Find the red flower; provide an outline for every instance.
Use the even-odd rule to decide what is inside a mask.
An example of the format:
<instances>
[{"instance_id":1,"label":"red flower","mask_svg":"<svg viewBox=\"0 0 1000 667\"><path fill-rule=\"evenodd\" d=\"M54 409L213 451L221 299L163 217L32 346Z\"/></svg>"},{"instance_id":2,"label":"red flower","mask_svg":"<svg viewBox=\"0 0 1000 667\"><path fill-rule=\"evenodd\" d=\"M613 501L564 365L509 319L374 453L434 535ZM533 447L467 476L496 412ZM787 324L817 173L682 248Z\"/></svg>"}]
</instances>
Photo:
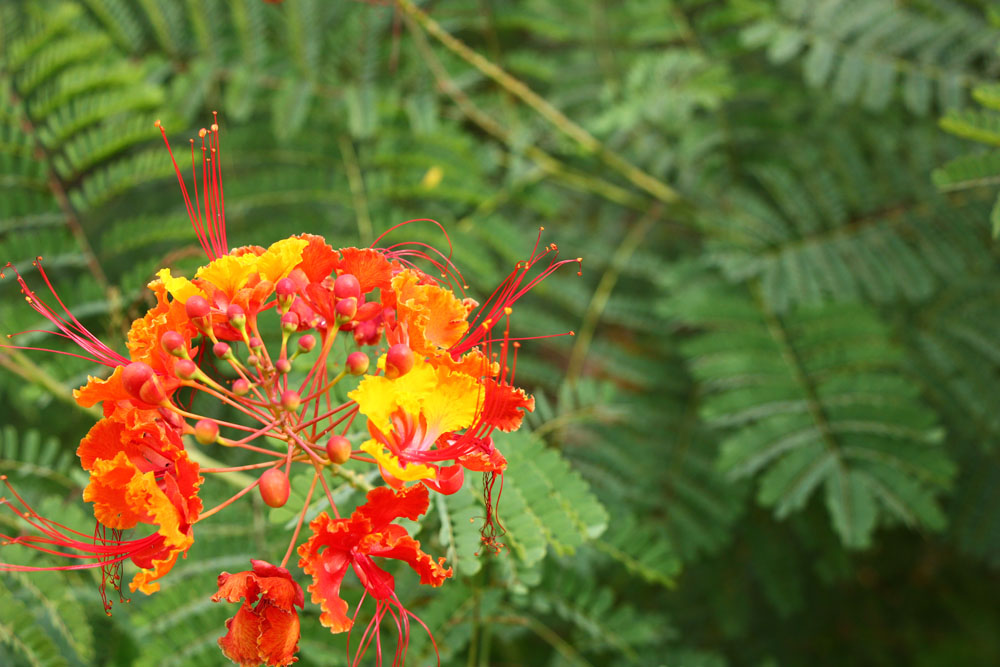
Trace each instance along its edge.
<instances>
[{"instance_id":1,"label":"red flower","mask_svg":"<svg viewBox=\"0 0 1000 667\"><path fill-rule=\"evenodd\" d=\"M347 615L348 603L340 597L340 588L349 568L353 568L365 589L364 596L371 595L377 600L376 613L360 643L362 653L373 627L378 639L378 625L387 613L391 615L400 631L402 641L397 649L397 656L404 654L408 642L409 620L414 615L405 609L394 593L394 577L374 563L373 557L398 559L405 562L420 575L420 583L439 587L452 573L452 568L444 569L444 557L437 561L421 550L419 542L410 537L404 528L391 522L402 516L414 520L426 512L429 503L427 487L418 485L395 492L385 487L376 488L367 494L367 502L358 508L349 518L332 520L325 512L311 522L312 537L298 549L300 567L314 579L308 588L314 602L322 606L321 623L335 633L350 630L355 620Z\"/></svg>"},{"instance_id":2,"label":"red flower","mask_svg":"<svg viewBox=\"0 0 1000 667\"><path fill-rule=\"evenodd\" d=\"M261 560L250 560L254 569L231 574L224 572L218 576L219 591L212 597L212 601L243 602L236 615L226 621L227 634L217 641L228 658L244 667L255 667L261 663L271 666L288 665L297 661L298 642L300 635L300 622L294 607L304 608L304 595L302 589L292 578L288 570Z\"/></svg>"}]
</instances>

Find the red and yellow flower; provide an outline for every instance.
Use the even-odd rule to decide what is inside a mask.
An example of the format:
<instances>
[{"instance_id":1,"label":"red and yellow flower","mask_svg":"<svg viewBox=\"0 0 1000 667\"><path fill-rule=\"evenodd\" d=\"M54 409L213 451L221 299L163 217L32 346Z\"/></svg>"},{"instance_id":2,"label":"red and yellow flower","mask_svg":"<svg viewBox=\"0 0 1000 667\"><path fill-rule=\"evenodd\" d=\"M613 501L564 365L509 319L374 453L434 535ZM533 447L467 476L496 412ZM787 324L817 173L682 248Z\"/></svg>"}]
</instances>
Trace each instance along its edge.
<instances>
[{"instance_id":1,"label":"red and yellow flower","mask_svg":"<svg viewBox=\"0 0 1000 667\"><path fill-rule=\"evenodd\" d=\"M252 570L220 576L215 599L241 604L219 643L225 656L242 665L286 665L295 661L304 593L285 566L296 549L322 624L338 634L355 625L340 587L350 570L361 580L363 599L374 597L377 607L359 645L359 660L387 614L401 633L394 664L403 664L413 615L397 597L394 578L379 563L389 560L405 561L425 585L440 586L453 571L426 553L396 520L418 518L429 509L429 492L453 493L463 486L465 470L485 473L485 542L496 536L493 478L503 474L507 463L492 439L494 430L515 431L534 400L514 383L518 342L509 335L513 304L560 266L580 260L558 260L555 246L537 247L480 306L457 287L465 283L447 255L419 242L382 247L334 249L321 237L304 233L263 246L227 246L217 123L202 131L202 191L189 196L184 177L174 161L186 208L208 262L189 279L163 268L149 285L156 303L131 325L123 355L101 342L69 312L36 261L36 265L58 308L36 294L19 273L16 279L31 307L54 324L55 334L78 345L79 352L53 351L85 358L111 369L105 377L93 377L73 394L81 406L102 405L103 415L81 441L77 453L89 479L82 498L92 505L96 527L92 536L38 515L13 488L0 502L24 522L25 534L0 535L1 540L67 559L71 564L40 568L0 563L0 570L101 568L104 581L120 591L123 566L130 561L136 569L128 588L150 594L193 543L196 525L233 504L257 487L268 506L282 506L290 500L288 473L304 467L313 478L280 566L252 559ZM376 465L387 485L375 488L348 518L340 518L328 480L358 484L358 473L341 467ZM206 510L199 495L205 476L238 472L253 480L229 498ZM201 448L220 445L257 457L257 462L229 467L200 467ZM299 534L318 488L330 507L308 524L310 536L300 545ZM334 399L335 385L355 375L357 384L342 403ZM229 411L226 420L201 415L192 396L215 403L211 415ZM312 361L298 373L292 364L302 357ZM125 530L146 535L123 540Z\"/></svg>"}]
</instances>

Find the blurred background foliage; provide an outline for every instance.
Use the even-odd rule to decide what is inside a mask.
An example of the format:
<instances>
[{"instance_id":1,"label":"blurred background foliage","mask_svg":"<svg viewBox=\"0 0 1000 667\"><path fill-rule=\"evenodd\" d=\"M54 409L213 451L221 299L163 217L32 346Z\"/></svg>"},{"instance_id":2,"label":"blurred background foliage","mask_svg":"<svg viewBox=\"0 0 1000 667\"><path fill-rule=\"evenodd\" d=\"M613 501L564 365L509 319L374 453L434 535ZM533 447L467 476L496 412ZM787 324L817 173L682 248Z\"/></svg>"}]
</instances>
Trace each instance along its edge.
<instances>
[{"instance_id":1,"label":"blurred background foliage","mask_svg":"<svg viewBox=\"0 0 1000 667\"><path fill-rule=\"evenodd\" d=\"M569 255L585 257L583 275L557 274L517 305L514 334L577 332L524 346L517 373L539 400L529 431L502 443L511 463L501 503L509 548L498 556L478 556L476 488L437 501L417 534L431 552L449 555L458 576L439 590L423 591L402 574L400 595L434 632L443 665L944 665L1000 664L997 566L1000 562L999 264L989 228L997 181L1000 15L984 0L454 0L369 3L340 0L23 0L0 4L0 255L39 285L31 260L41 254L63 301L106 341L116 341L151 301L145 285L161 265L189 272L201 261L154 118L181 144L220 110L230 241L263 244L296 232L323 233L333 246L367 244L395 222L426 216L446 224L473 294L484 295L531 248L539 227ZM101 614L93 573L0 576L0 665L217 665L225 662L214 643L234 609L209 602L217 573L247 569L249 557L281 559L289 517L253 499L196 527L196 544L155 595ZM71 357L6 350L0 354L0 469L43 511L86 525L75 446L95 417L73 405L69 392L98 369ZM324 631L311 605L303 615L301 665L345 665L344 638ZM6 333L45 327L8 277L0 291L0 320ZM414 631L412 664L433 664L433 648ZM209 506L233 491L210 484L203 493ZM53 344L41 334L24 334L21 345ZM7 548L7 563L29 557Z\"/></svg>"}]
</instances>

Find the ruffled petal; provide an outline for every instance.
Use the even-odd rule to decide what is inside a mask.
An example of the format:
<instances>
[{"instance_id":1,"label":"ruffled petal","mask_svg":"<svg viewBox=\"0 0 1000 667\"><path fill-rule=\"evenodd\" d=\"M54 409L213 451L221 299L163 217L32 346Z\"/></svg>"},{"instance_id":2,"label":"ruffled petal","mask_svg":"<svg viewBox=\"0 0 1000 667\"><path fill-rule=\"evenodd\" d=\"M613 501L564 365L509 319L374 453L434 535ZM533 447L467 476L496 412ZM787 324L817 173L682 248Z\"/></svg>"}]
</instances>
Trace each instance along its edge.
<instances>
[{"instance_id":1,"label":"ruffled petal","mask_svg":"<svg viewBox=\"0 0 1000 667\"><path fill-rule=\"evenodd\" d=\"M483 422L504 432L516 431L521 425L525 412L532 412L534 408L534 398L526 393L521 389L505 383L501 384L491 379L486 379L485 384L486 393L485 400L485 405L481 418Z\"/></svg>"},{"instance_id":2,"label":"ruffled petal","mask_svg":"<svg viewBox=\"0 0 1000 667\"><path fill-rule=\"evenodd\" d=\"M268 666L284 666L298 661L295 654L298 650L298 643L300 636L300 622L296 611L289 611L267 603L262 603L257 610L260 621L260 634L258 642L259 658Z\"/></svg>"},{"instance_id":3,"label":"ruffled petal","mask_svg":"<svg viewBox=\"0 0 1000 667\"><path fill-rule=\"evenodd\" d=\"M340 596L340 587L351 563L350 550L371 525L359 525L355 522L346 520L332 521L325 512L309 523L313 534L298 550L300 567L313 578L313 583L308 586L312 601L321 607L320 623L335 633L346 632L354 623L347 614L348 604Z\"/></svg>"},{"instance_id":4,"label":"ruffled petal","mask_svg":"<svg viewBox=\"0 0 1000 667\"><path fill-rule=\"evenodd\" d=\"M371 523L372 529L368 532L375 533L382 532L395 519L403 517L413 520L417 519L428 510L429 502L429 495L427 489L419 484L395 492L385 487L378 487L368 492L366 498L366 503L357 508L352 517L363 517Z\"/></svg>"},{"instance_id":5,"label":"ruffled petal","mask_svg":"<svg viewBox=\"0 0 1000 667\"><path fill-rule=\"evenodd\" d=\"M301 262L303 250L309 245L308 241L301 238L291 237L273 243L257 260L255 270L263 280L275 282L285 277Z\"/></svg>"},{"instance_id":6,"label":"ruffled petal","mask_svg":"<svg viewBox=\"0 0 1000 667\"><path fill-rule=\"evenodd\" d=\"M420 549L420 543L408 535L397 535L391 532L386 532L379 544L371 547L369 553L373 556L397 559L405 562L416 572L420 575L420 583L424 585L439 586L453 574L452 568L444 568L445 558L441 557L437 562L431 556Z\"/></svg>"},{"instance_id":7,"label":"ruffled petal","mask_svg":"<svg viewBox=\"0 0 1000 667\"><path fill-rule=\"evenodd\" d=\"M434 284L419 284L422 278L418 272L407 269L393 277L391 285L396 298L397 320L407 331L411 347L420 354L435 354L447 349L460 341L469 328L467 319L472 307L458 299L451 291Z\"/></svg>"},{"instance_id":8,"label":"ruffled petal","mask_svg":"<svg viewBox=\"0 0 1000 667\"><path fill-rule=\"evenodd\" d=\"M357 402L361 413L365 415L378 430L389 431L391 424L391 416L398 408L409 414L418 414L423 400L437 389L437 378L434 368L417 358L413 368L405 375L394 380L390 380L382 376L367 375L356 389L348 393L348 397Z\"/></svg>"},{"instance_id":9,"label":"ruffled petal","mask_svg":"<svg viewBox=\"0 0 1000 667\"><path fill-rule=\"evenodd\" d=\"M186 278L182 277L173 277L171 273L170 269L164 268L157 273L157 277L168 293L179 303L184 304L191 297L196 295L206 297L207 295L203 290Z\"/></svg>"},{"instance_id":10,"label":"ruffled petal","mask_svg":"<svg viewBox=\"0 0 1000 667\"><path fill-rule=\"evenodd\" d=\"M242 667L257 667L261 661L258 645L258 638L261 633L262 620L248 604L243 604L234 616L226 621L227 633L217 641L225 656Z\"/></svg>"},{"instance_id":11,"label":"ruffled petal","mask_svg":"<svg viewBox=\"0 0 1000 667\"><path fill-rule=\"evenodd\" d=\"M117 366L109 378L105 379L89 376L86 385L73 391L74 398L81 407L91 407L99 402L111 403L130 400L131 396L125 391L121 381L121 376L124 366Z\"/></svg>"},{"instance_id":12,"label":"ruffled petal","mask_svg":"<svg viewBox=\"0 0 1000 667\"><path fill-rule=\"evenodd\" d=\"M380 252L374 249L344 248L340 250L342 259L337 269L338 274L348 273L353 275L358 279L363 295L376 288L385 289L390 288L394 265Z\"/></svg>"},{"instance_id":13,"label":"ruffled petal","mask_svg":"<svg viewBox=\"0 0 1000 667\"><path fill-rule=\"evenodd\" d=\"M255 603L259 597L260 589L257 585L257 577L252 571L243 571L233 574L224 572L219 575L217 580L218 590L211 598L214 603L223 600L233 603L245 598L249 604Z\"/></svg>"},{"instance_id":14,"label":"ruffled petal","mask_svg":"<svg viewBox=\"0 0 1000 667\"><path fill-rule=\"evenodd\" d=\"M297 268L301 269L312 283L318 283L331 274L340 262L338 253L329 245L325 241L324 237L308 234L303 234L296 237L307 242L307 246L302 251L301 261Z\"/></svg>"}]
</instances>

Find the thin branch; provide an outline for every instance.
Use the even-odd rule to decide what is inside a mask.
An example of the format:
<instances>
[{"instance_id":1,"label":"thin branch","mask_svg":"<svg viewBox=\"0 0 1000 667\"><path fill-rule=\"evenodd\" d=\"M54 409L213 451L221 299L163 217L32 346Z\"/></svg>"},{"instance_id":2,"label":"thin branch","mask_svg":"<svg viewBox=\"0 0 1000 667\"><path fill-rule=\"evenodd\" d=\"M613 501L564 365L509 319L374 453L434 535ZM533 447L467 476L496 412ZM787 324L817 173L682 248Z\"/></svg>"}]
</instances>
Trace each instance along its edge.
<instances>
[{"instance_id":1,"label":"thin branch","mask_svg":"<svg viewBox=\"0 0 1000 667\"><path fill-rule=\"evenodd\" d=\"M571 138L587 151L596 155L606 164L635 185L662 202L671 204L681 202L684 197L670 186L637 167L606 146L582 127L570 119L521 81L473 50L449 33L410 0L396 0L398 6L407 18L412 18L421 28L440 42L447 48L529 106L561 132Z\"/></svg>"}]
</instances>

